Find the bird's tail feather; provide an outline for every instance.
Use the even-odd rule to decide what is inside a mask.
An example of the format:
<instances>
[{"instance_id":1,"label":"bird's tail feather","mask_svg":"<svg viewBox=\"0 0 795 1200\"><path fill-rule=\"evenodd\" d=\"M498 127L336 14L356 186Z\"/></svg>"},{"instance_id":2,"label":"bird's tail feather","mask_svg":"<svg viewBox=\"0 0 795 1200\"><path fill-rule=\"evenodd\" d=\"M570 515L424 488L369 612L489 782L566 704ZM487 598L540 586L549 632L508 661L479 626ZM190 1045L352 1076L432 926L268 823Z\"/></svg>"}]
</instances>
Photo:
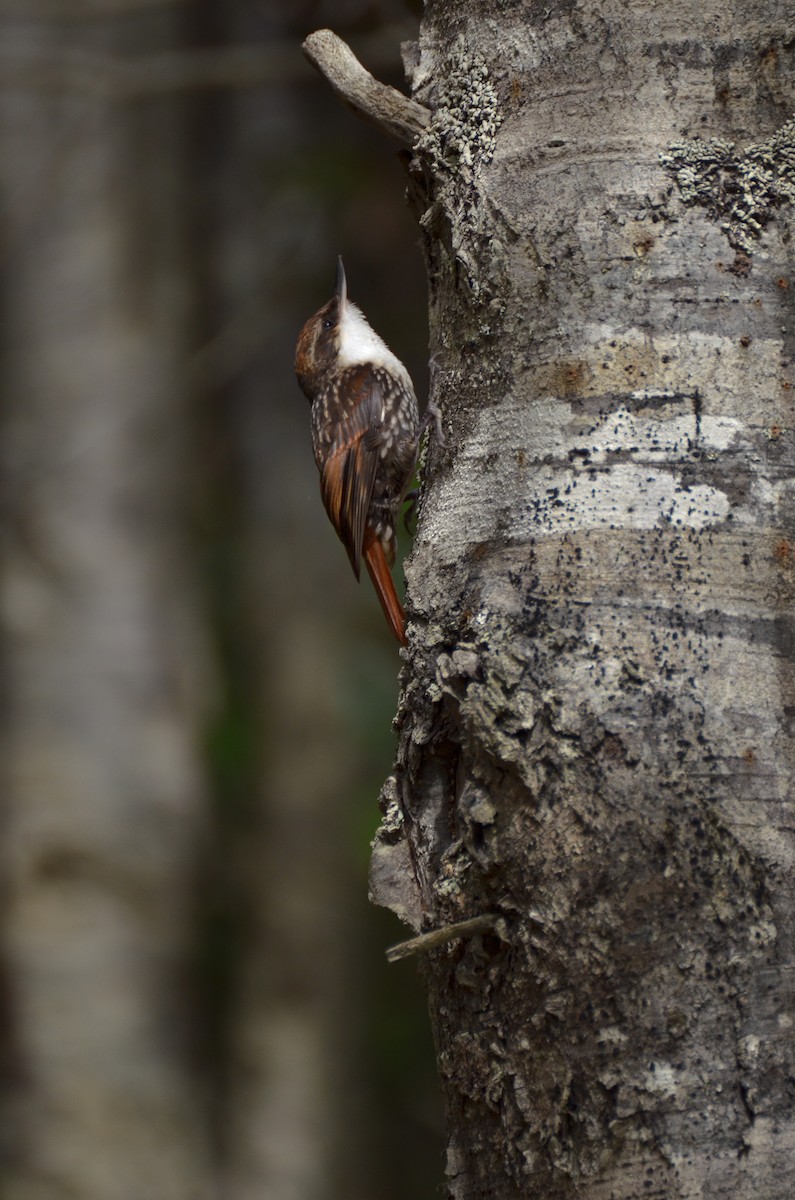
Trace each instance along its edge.
<instances>
[{"instance_id":1,"label":"bird's tail feather","mask_svg":"<svg viewBox=\"0 0 795 1200\"><path fill-rule=\"evenodd\" d=\"M366 566L387 621L398 641L403 645L407 644L405 629L405 614L396 592L383 547L378 537L366 538L363 552Z\"/></svg>"}]
</instances>

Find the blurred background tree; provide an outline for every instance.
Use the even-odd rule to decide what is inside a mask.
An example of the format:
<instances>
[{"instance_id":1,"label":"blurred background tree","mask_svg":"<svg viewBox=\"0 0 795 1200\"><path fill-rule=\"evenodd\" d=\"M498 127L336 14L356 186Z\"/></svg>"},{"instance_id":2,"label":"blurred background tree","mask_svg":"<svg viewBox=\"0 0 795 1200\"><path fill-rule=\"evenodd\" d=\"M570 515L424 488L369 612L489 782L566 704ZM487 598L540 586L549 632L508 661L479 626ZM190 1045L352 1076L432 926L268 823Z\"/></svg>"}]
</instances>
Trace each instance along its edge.
<instances>
[{"instance_id":1,"label":"blurred background tree","mask_svg":"<svg viewBox=\"0 0 795 1200\"><path fill-rule=\"evenodd\" d=\"M336 254L344 254L351 291L425 391L426 330L423 273L400 164L379 135L348 117L299 54L309 31L331 23L381 79L402 85L399 42L416 34L417 13L399 0L275 4L268 0L7 0L0 25L0 245L3 266L0 461L3 503L1 601L3 676L1 1194L11 1200L221 1197L291 1200L426 1196L440 1175L441 1118L423 1003L411 964L387 968L382 952L401 927L366 904L366 869L379 785L390 764L399 659L372 593L357 584L320 504L305 403L291 374L298 327L331 294Z\"/></svg>"}]
</instances>

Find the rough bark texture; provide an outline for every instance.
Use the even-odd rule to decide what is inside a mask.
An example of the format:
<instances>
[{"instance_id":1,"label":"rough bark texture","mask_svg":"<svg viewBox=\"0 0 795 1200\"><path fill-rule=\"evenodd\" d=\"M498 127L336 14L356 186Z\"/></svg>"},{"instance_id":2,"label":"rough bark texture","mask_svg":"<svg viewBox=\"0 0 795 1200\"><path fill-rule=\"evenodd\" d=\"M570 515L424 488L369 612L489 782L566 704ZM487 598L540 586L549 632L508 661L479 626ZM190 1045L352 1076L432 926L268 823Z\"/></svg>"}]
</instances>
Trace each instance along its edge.
<instances>
[{"instance_id":1,"label":"rough bark texture","mask_svg":"<svg viewBox=\"0 0 795 1200\"><path fill-rule=\"evenodd\" d=\"M426 929L490 911L503 915L493 931L428 953L426 974L449 1121L448 1194L458 1200L528 1197L789 1197L795 1157L793 1038L794 524L792 191L795 161L792 10L773 3L437 3L428 4L412 72L415 96L433 115L414 152L412 195L423 231L430 278L433 397L443 410L448 449L431 446L417 540L407 571L412 626L399 721L399 750L374 859L375 897Z\"/></svg>"}]
</instances>

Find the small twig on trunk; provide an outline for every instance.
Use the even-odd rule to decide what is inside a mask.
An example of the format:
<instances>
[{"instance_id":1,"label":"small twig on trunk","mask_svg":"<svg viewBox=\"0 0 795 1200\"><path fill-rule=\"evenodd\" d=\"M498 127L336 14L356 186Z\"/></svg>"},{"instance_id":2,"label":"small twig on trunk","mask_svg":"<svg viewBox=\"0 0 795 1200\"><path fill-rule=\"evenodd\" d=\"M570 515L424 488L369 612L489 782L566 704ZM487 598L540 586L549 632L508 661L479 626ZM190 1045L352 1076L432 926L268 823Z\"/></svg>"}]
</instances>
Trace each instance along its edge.
<instances>
[{"instance_id":1,"label":"small twig on trunk","mask_svg":"<svg viewBox=\"0 0 795 1200\"><path fill-rule=\"evenodd\" d=\"M328 29L314 32L303 42L303 52L312 65L323 75L337 95L358 115L380 127L383 131L403 145L411 147L428 126L431 114L425 107L393 88L378 81L363 67L347 44Z\"/></svg>"},{"instance_id":2,"label":"small twig on trunk","mask_svg":"<svg viewBox=\"0 0 795 1200\"><path fill-rule=\"evenodd\" d=\"M498 914L486 914L426 932L406 941L394 945L386 950L386 957L389 962L395 962L418 953L423 953L443 945L450 941L480 933L493 928L498 919Z\"/></svg>"}]
</instances>

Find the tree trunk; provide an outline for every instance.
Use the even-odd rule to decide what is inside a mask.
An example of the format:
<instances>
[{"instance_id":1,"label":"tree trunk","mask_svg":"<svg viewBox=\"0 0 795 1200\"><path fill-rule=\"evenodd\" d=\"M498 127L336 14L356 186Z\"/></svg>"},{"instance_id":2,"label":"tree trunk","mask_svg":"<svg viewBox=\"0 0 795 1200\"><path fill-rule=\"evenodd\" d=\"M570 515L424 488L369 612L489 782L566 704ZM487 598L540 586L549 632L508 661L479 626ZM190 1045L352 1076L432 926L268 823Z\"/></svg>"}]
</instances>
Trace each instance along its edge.
<instances>
[{"instance_id":1,"label":"tree trunk","mask_svg":"<svg viewBox=\"0 0 795 1200\"><path fill-rule=\"evenodd\" d=\"M373 865L375 897L427 929L492 912L494 929L427 953L425 971L449 1122L448 1187L455 1200L543 1197L788 1197L795 1160L792 1006L795 711L793 345L792 203L795 191L791 12L782 4L504 4L491 0L463 6L429 2L413 69L414 95L433 115L413 152L412 187L429 269L434 400L441 406L447 449L431 440L418 533L407 571L411 627L399 720L399 749Z\"/></svg>"},{"instance_id":2,"label":"tree trunk","mask_svg":"<svg viewBox=\"0 0 795 1200\"><path fill-rule=\"evenodd\" d=\"M176 42L174 15L163 11L80 23L6 21L2 30L7 64L31 64L2 93L0 111L4 229L2 471L3 774L2 927L4 969L2 1196L8 1200L132 1200L198 1200L209 1193L204 1115L189 1064L195 999L187 984L193 929L192 896L204 798L199 742L211 672L185 544L187 429L182 372L186 345L178 162L182 131L173 99L120 104L86 87L62 94L57 62L96 53L100 65L150 42L166 47Z\"/></svg>"}]
</instances>

